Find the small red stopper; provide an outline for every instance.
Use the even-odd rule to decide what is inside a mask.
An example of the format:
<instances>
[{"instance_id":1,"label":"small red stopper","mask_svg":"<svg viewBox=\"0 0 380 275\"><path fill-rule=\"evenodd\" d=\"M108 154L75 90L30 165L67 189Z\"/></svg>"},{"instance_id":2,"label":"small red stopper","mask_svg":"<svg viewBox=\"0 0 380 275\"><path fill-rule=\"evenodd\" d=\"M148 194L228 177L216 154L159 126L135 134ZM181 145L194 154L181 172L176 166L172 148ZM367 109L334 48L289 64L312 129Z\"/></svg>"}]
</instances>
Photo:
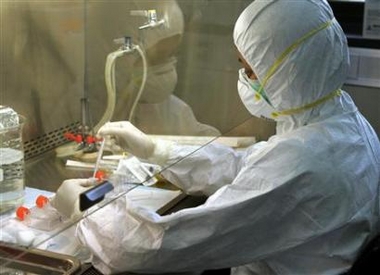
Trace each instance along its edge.
<instances>
[{"instance_id":1,"label":"small red stopper","mask_svg":"<svg viewBox=\"0 0 380 275\"><path fill-rule=\"evenodd\" d=\"M46 196L42 195L40 195L36 198L36 202L35 202L37 207L39 208L43 208L49 201L49 200Z\"/></svg>"},{"instance_id":2,"label":"small red stopper","mask_svg":"<svg viewBox=\"0 0 380 275\"><path fill-rule=\"evenodd\" d=\"M98 170L97 172L96 170L95 177L98 181L102 181L104 178L105 180L106 174L104 171Z\"/></svg>"},{"instance_id":3,"label":"small red stopper","mask_svg":"<svg viewBox=\"0 0 380 275\"><path fill-rule=\"evenodd\" d=\"M26 216L30 214L30 210L27 207L21 206L17 208L16 212L16 216L17 216L19 220L23 221L26 217Z\"/></svg>"}]
</instances>

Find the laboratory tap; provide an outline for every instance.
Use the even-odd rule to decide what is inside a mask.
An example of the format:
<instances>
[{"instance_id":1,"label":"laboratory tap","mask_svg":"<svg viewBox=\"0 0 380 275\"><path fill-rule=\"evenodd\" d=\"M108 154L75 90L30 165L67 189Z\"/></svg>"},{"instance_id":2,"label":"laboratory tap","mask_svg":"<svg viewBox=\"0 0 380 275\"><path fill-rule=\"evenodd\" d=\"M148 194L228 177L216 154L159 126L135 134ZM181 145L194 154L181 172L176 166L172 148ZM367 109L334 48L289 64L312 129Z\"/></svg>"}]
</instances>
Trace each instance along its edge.
<instances>
[{"instance_id":1,"label":"laboratory tap","mask_svg":"<svg viewBox=\"0 0 380 275\"><path fill-rule=\"evenodd\" d=\"M132 38L129 36L125 36L123 37L114 39L114 43L117 44L121 45L119 49L120 50L124 52L131 52L135 50L135 47L132 42Z\"/></svg>"},{"instance_id":2,"label":"laboratory tap","mask_svg":"<svg viewBox=\"0 0 380 275\"><path fill-rule=\"evenodd\" d=\"M143 25L139 27L139 30L141 30L163 26L165 23L165 19L158 20L157 11L155 10L132 10L130 13L130 15L135 16L142 16L146 18L147 20Z\"/></svg>"}]
</instances>

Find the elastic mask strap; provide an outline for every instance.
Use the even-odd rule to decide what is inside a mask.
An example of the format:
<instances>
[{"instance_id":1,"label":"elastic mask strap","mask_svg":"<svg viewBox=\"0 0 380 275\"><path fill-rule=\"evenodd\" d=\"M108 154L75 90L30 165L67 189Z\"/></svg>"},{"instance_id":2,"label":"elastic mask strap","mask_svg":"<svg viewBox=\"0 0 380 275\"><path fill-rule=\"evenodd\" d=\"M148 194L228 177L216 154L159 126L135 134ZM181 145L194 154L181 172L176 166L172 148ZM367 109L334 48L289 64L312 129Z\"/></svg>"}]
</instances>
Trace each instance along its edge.
<instances>
[{"instance_id":1,"label":"elastic mask strap","mask_svg":"<svg viewBox=\"0 0 380 275\"><path fill-rule=\"evenodd\" d=\"M260 100L262 98L272 107L273 107L263 88L261 84L258 85L258 87L255 87L251 82L247 75L245 73L241 73L243 74L243 77L248 84L255 92L255 100Z\"/></svg>"},{"instance_id":2,"label":"elastic mask strap","mask_svg":"<svg viewBox=\"0 0 380 275\"><path fill-rule=\"evenodd\" d=\"M282 53L277 59L268 71L264 79L257 92L262 95L264 88L269 80L274 74L278 68L284 61L288 56L289 54L299 47L302 43L316 34L332 25L333 19L324 23L317 28L309 32L297 40L285 50ZM337 90L326 96L311 103L298 108L291 109L278 112L273 112L271 117L275 118L281 115L289 115L301 112L310 108L312 108L332 98L341 94L340 90Z\"/></svg>"},{"instance_id":3,"label":"elastic mask strap","mask_svg":"<svg viewBox=\"0 0 380 275\"><path fill-rule=\"evenodd\" d=\"M317 28L311 31L303 36L297 40L284 51L274 63L268 71L264 79L260 88L261 89L266 86L266 85L268 81L272 76L278 68L284 61L290 53L300 46L303 42L316 34L320 31L321 31L327 28L332 24L332 20L326 22Z\"/></svg>"},{"instance_id":4,"label":"elastic mask strap","mask_svg":"<svg viewBox=\"0 0 380 275\"><path fill-rule=\"evenodd\" d=\"M264 98L264 99L273 109L273 106L270 101L263 88L262 89L262 85L259 86L261 87L257 90L254 91L256 92L255 96L258 101L260 98L260 97ZM254 88L253 86L252 88Z\"/></svg>"},{"instance_id":5,"label":"elastic mask strap","mask_svg":"<svg viewBox=\"0 0 380 275\"><path fill-rule=\"evenodd\" d=\"M339 89L338 89L324 97L321 98L313 102L297 108L290 109L277 112L274 112L271 114L273 118L276 118L282 115L291 115L303 112L304 111L315 107L337 96L341 96L342 95L342 91Z\"/></svg>"}]
</instances>

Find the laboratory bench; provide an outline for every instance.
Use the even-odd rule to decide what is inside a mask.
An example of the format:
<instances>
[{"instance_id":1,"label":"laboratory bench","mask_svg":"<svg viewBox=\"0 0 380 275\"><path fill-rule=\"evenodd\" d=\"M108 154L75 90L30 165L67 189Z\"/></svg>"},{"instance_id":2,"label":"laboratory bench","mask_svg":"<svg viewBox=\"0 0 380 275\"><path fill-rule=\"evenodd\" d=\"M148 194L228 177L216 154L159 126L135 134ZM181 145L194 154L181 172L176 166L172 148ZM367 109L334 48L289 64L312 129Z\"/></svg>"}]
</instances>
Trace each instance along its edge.
<instances>
[{"instance_id":1,"label":"laboratory bench","mask_svg":"<svg viewBox=\"0 0 380 275\"><path fill-rule=\"evenodd\" d=\"M64 274L91 275L102 275L87 261L83 261L80 256L72 255L73 251L69 243L68 238L74 234L75 226L67 230L69 232L63 232L62 236L58 237L58 244L54 239L47 241L46 249L36 248L38 249L24 247L19 245L14 245L0 243L0 263L3 269L9 268L21 271L27 272L27 274L38 274L43 275L47 274L56 275ZM176 199L167 204L171 206L162 208L157 211L164 215L172 213L185 208L198 206L203 203L206 199L205 197L181 196L176 196ZM29 206L33 198L38 194L42 194L48 196L53 193L33 188L26 188L28 204ZM205 271L201 275L226 275L231 273L229 269ZM134 275L134 273L127 272L119 275ZM6 261L10 259L8 255L12 255L12 259L11 263ZM61 242L66 239L66 243ZM53 247L52 251L48 247ZM13 273L15 274L22 274L24 273ZM14 227L14 224L9 225ZM84 253L86 256L86 249ZM13 261L14 258L18 260Z\"/></svg>"},{"instance_id":2,"label":"laboratory bench","mask_svg":"<svg viewBox=\"0 0 380 275\"><path fill-rule=\"evenodd\" d=\"M97 275L101 274L89 263L73 255L69 239L74 233L75 224L57 239L61 240L55 241L53 237L45 247L31 248L27 246L16 245L0 242L0 263L3 269L10 268L19 269L29 274L51 274L55 275L64 274L72 274ZM57 158L54 151L49 151L37 157L26 161L25 170L26 192L25 203L29 208L34 202L34 198L38 195L44 195L48 197L52 197L59 186L65 179L76 178L88 178L92 176L93 171L88 169L74 168L70 168L66 167L66 160ZM133 201L134 198L140 203L145 204L144 200L140 199L146 195L157 194L157 200L150 197L146 201L151 203L150 207L158 213L162 215L169 214L185 208L194 207L200 205L205 202L206 197L187 196L179 190L171 187L166 184L160 184L160 188L143 186L134 189L128 193ZM6 231L7 226L14 228L17 219L14 213L8 214L12 217L2 217L2 230ZM224 270L206 271L202 274L208 275L217 274L221 275L229 274L229 269ZM7 255L12 255L12 263L10 263ZM5 222L5 218L13 220L10 222ZM132 273L124 273L124 275L132 275ZM151 189L155 189L153 193Z\"/></svg>"}]
</instances>

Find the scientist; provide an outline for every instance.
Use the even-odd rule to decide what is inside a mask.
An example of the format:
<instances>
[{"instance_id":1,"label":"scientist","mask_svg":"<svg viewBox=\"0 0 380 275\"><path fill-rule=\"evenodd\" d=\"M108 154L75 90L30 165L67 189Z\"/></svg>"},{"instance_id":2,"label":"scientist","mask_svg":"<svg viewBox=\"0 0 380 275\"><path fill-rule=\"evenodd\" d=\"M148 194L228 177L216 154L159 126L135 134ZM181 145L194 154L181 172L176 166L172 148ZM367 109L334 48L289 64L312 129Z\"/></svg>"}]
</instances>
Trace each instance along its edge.
<instances>
[{"instance_id":1,"label":"scientist","mask_svg":"<svg viewBox=\"0 0 380 275\"><path fill-rule=\"evenodd\" d=\"M132 33L135 33L135 37L141 37L141 41L136 42L141 44L145 52L148 64L147 73L148 73L143 92L137 104L136 109L131 118L135 126L148 134L167 135L217 136L221 133L214 127L198 121L191 107L185 102L174 94L178 82L177 67L177 60L176 55L181 44L184 30L184 17L182 11L175 0L167 1L134 1L135 9L140 10L156 9L159 19L166 19L165 24L155 27L146 29L139 31L135 23L128 26L134 26ZM141 58L137 58L134 62L133 74L130 82L124 92L120 95L119 106L125 111L126 107L126 103L131 101L130 94L136 94L142 83L142 68ZM140 25L145 22L141 20Z\"/></svg>"},{"instance_id":2,"label":"scientist","mask_svg":"<svg viewBox=\"0 0 380 275\"><path fill-rule=\"evenodd\" d=\"M210 144L199 150L190 146L181 146L165 141L151 139L129 122L111 122L101 127L99 134L103 136L116 136L122 146L136 156L167 167L164 176L190 194L205 194L210 197L203 205L163 216L136 206L123 197L85 218L78 225L77 234L81 242L90 248L93 254L92 262L97 269L106 274L127 271L142 273L182 272L232 267L232 274L286 274L291 275L320 274L341 274L349 270L361 250L379 231L379 211L380 149L378 138L366 120L360 113L348 94L341 90L349 65L346 39L327 2L323 0L292 1L288 0L266 1L257 0L246 8L236 22L233 36L243 67L239 72L238 92L247 109L254 115L275 119L277 123L276 134L266 142L257 143L241 153L217 144ZM57 192L57 196L70 196L70 194Z\"/></svg>"},{"instance_id":3,"label":"scientist","mask_svg":"<svg viewBox=\"0 0 380 275\"><path fill-rule=\"evenodd\" d=\"M159 1L155 0L131 0L129 1L91 1L85 4L88 10L89 19L86 25L92 31L88 34L92 43L98 46L86 49L91 60L91 68L89 72L90 86L92 102L99 106L103 106L104 98L105 80L103 76L106 57L118 47L114 42L114 38L119 38L126 35L131 36L133 44L138 44L145 54L147 63L147 77L141 97L134 108L143 77L143 63L140 55L137 51L117 59L115 72L116 86L116 101L112 120L120 120L131 119L135 126L148 134L169 135L220 136L219 130L198 120L197 116L189 105L175 94L178 81L176 55L182 42L184 31L184 16L176 0ZM130 11L156 10L158 20L165 20L164 24L154 27L138 30L141 26L146 25L147 18L140 16L130 16ZM196 93L191 94L193 98Z\"/></svg>"}]
</instances>

